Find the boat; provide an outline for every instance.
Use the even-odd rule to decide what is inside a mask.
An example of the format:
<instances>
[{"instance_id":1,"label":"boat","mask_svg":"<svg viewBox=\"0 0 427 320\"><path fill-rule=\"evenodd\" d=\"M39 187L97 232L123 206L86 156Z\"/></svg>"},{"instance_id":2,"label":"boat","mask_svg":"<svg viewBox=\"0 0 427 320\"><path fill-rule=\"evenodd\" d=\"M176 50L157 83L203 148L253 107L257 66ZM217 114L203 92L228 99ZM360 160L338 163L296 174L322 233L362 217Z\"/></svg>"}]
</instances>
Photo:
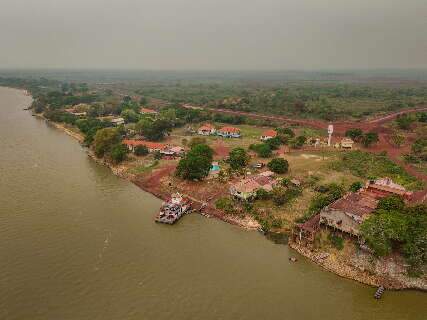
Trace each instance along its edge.
<instances>
[{"instance_id":1,"label":"boat","mask_svg":"<svg viewBox=\"0 0 427 320\"><path fill-rule=\"evenodd\" d=\"M181 218L184 214L188 213L191 209L192 202L189 198L185 197L178 193L174 193L168 201L165 201L162 205L158 214L156 217L155 221L161 223L169 224L173 224Z\"/></svg>"},{"instance_id":2,"label":"boat","mask_svg":"<svg viewBox=\"0 0 427 320\"><path fill-rule=\"evenodd\" d=\"M378 288L375 294L374 293L374 298L376 299L380 299L382 296L385 290L386 289L382 286L378 287Z\"/></svg>"}]
</instances>

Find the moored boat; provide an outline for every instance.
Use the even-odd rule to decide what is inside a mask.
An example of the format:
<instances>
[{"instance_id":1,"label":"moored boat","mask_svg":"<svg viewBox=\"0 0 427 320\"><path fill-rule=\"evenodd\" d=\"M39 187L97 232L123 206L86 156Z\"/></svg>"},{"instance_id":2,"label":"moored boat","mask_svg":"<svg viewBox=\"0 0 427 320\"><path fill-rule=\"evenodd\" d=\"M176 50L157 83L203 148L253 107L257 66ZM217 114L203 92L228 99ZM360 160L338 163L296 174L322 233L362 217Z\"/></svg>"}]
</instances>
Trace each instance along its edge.
<instances>
[{"instance_id":1,"label":"moored boat","mask_svg":"<svg viewBox=\"0 0 427 320\"><path fill-rule=\"evenodd\" d=\"M178 193L173 194L169 200L164 202L161 207L159 213L156 217L155 221L161 223L172 224L179 220L181 217L191 209L191 201L189 198L185 197Z\"/></svg>"}]
</instances>

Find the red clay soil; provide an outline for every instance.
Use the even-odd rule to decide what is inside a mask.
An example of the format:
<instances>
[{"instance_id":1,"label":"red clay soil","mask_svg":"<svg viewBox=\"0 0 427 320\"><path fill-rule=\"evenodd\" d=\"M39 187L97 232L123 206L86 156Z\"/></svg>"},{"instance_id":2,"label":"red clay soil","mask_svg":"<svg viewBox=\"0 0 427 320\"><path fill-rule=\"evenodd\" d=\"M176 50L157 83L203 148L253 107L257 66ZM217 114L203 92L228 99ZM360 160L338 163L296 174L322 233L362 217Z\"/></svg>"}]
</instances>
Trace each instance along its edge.
<instances>
[{"instance_id":1,"label":"red clay soil","mask_svg":"<svg viewBox=\"0 0 427 320\"><path fill-rule=\"evenodd\" d=\"M221 140L219 140L213 145L214 153L214 158L217 159L222 159L228 156L230 150L229 149Z\"/></svg>"},{"instance_id":2,"label":"red clay soil","mask_svg":"<svg viewBox=\"0 0 427 320\"><path fill-rule=\"evenodd\" d=\"M164 200L169 197L169 194L164 192L161 187L161 180L166 177L167 177L175 171L176 166L175 164L169 165L158 169L154 169L149 175L137 176L132 182L144 190Z\"/></svg>"}]
</instances>

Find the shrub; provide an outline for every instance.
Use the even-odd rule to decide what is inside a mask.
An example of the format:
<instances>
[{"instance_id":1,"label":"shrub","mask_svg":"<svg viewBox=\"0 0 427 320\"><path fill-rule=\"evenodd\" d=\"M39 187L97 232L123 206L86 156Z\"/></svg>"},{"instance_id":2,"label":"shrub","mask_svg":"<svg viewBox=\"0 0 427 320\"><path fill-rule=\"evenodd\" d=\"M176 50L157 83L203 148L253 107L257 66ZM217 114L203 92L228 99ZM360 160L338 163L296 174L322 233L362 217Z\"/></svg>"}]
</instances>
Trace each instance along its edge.
<instances>
[{"instance_id":1,"label":"shrub","mask_svg":"<svg viewBox=\"0 0 427 320\"><path fill-rule=\"evenodd\" d=\"M229 163L232 169L236 170L241 168L246 167L249 161L249 157L245 149L238 147L240 148L235 148L230 152L229 159Z\"/></svg>"},{"instance_id":2,"label":"shrub","mask_svg":"<svg viewBox=\"0 0 427 320\"><path fill-rule=\"evenodd\" d=\"M221 198L220 197L217 201L216 199L215 206L216 208L221 210L228 214L235 214L236 212L233 201L229 198L225 197Z\"/></svg>"},{"instance_id":3,"label":"shrub","mask_svg":"<svg viewBox=\"0 0 427 320\"><path fill-rule=\"evenodd\" d=\"M331 243L336 249L341 250L344 248L344 240L343 238L332 233L331 232L328 236L328 239Z\"/></svg>"},{"instance_id":4,"label":"shrub","mask_svg":"<svg viewBox=\"0 0 427 320\"><path fill-rule=\"evenodd\" d=\"M287 173L289 168L289 164L288 161L282 158L274 158L267 165L270 170L276 173L281 174Z\"/></svg>"},{"instance_id":5,"label":"shrub","mask_svg":"<svg viewBox=\"0 0 427 320\"><path fill-rule=\"evenodd\" d=\"M208 175L211 167L213 155L213 150L209 146L202 144L198 144L191 149L180 161L177 167L176 174L181 177L188 180L201 179Z\"/></svg>"},{"instance_id":6,"label":"shrub","mask_svg":"<svg viewBox=\"0 0 427 320\"><path fill-rule=\"evenodd\" d=\"M267 191L263 189L258 189L256 192L256 198L262 200L266 200L271 198L271 194Z\"/></svg>"},{"instance_id":7,"label":"shrub","mask_svg":"<svg viewBox=\"0 0 427 320\"><path fill-rule=\"evenodd\" d=\"M140 156L144 156L148 154L149 152L148 148L144 145L138 145L134 150L135 155Z\"/></svg>"},{"instance_id":8,"label":"shrub","mask_svg":"<svg viewBox=\"0 0 427 320\"><path fill-rule=\"evenodd\" d=\"M350 129L345 132L345 136L350 138L355 141L360 141L363 136L363 131L361 129L357 128L352 128L354 129Z\"/></svg>"},{"instance_id":9,"label":"shrub","mask_svg":"<svg viewBox=\"0 0 427 320\"><path fill-rule=\"evenodd\" d=\"M355 182L350 186L349 191L354 192L356 192L360 190L363 186L362 182L358 181L356 182Z\"/></svg>"},{"instance_id":10,"label":"shrub","mask_svg":"<svg viewBox=\"0 0 427 320\"><path fill-rule=\"evenodd\" d=\"M125 160L128 152L128 148L125 145L121 144L116 144L116 145L112 147L110 154L111 160L116 164L121 162Z\"/></svg>"},{"instance_id":11,"label":"shrub","mask_svg":"<svg viewBox=\"0 0 427 320\"><path fill-rule=\"evenodd\" d=\"M362 142L365 147L368 147L372 145L373 144L378 142L378 134L374 132L367 132L362 138Z\"/></svg>"},{"instance_id":12,"label":"shrub","mask_svg":"<svg viewBox=\"0 0 427 320\"><path fill-rule=\"evenodd\" d=\"M262 144L254 144L250 145L249 149L255 151L258 155L259 157L266 158L270 157L272 155L272 151L270 146L269 145L265 143L260 143Z\"/></svg>"}]
</instances>

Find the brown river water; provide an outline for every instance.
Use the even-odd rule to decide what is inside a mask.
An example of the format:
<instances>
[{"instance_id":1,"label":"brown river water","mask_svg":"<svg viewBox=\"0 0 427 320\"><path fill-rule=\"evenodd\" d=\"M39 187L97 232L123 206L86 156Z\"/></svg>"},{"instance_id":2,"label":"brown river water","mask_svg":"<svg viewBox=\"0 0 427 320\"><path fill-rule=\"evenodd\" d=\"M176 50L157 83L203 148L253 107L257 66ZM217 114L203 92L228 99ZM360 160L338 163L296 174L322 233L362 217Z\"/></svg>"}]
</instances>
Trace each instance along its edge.
<instances>
[{"instance_id":1,"label":"brown river water","mask_svg":"<svg viewBox=\"0 0 427 320\"><path fill-rule=\"evenodd\" d=\"M0 87L0 319L38 320L99 319L105 320L150 319L304 319L352 320L361 319L427 319L427 294L413 291L387 292L380 301L373 299L374 289L324 271L300 256L298 263L289 263L288 257L297 255L286 246L275 244L256 232L249 232L213 219L207 219L195 214L186 216L175 226L156 225L152 219L162 202L132 184L113 175L108 169L93 162L75 140L22 109L29 104L31 99L16 90Z\"/></svg>"}]
</instances>

